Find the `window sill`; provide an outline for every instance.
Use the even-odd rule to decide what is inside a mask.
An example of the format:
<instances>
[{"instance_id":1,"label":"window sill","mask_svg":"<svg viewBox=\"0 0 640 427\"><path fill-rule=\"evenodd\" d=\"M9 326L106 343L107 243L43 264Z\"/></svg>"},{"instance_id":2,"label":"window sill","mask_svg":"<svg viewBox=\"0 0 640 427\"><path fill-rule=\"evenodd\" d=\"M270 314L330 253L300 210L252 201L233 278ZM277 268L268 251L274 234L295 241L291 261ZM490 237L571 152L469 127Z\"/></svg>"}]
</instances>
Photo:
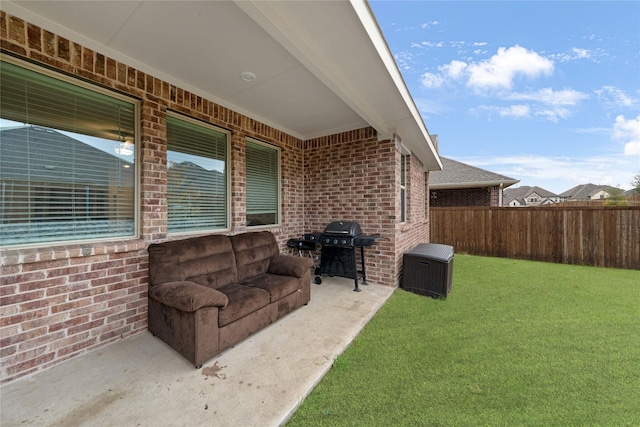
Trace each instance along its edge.
<instances>
[{"instance_id":1,"label":"window sill","mask_svg":"<svg viewBox=\"0 0 640 427\"><path fill-rule=\"evenodd\" d=\"M253 231L272 230L277 229L279 229L283 226L280 224L270 224L268 225L264 225L246 226L246 229L248 232Z\"/></svg>"},{"instance_id":2,"label":"window sill","mask_svg":"<svg viewBox=\"0 0 640 427\"><path fill-rule=\"evenodd\" d=\"M137 251L145 249L147 244L144 240L138 239L127 240L69 244L64 245L22 248L10 249L3 250L0 259L0 266L7 266L51 261L56 260L78 258L117 253L123 253Z\"/></svg>"}]
</instances>

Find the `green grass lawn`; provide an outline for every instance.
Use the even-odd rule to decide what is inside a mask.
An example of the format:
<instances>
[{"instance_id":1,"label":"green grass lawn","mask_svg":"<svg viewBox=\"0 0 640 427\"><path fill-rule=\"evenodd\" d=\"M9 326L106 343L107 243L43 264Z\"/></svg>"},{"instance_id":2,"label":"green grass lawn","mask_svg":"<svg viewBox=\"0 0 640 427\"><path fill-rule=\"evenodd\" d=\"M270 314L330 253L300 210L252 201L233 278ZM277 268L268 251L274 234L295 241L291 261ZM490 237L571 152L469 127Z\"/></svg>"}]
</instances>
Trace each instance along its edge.
<instances>
[{"instance_id":1,"label":"green grass lawn","mask_svg":"<svg viewBox=\"0 0 640 427\"><path fill-rule=\"evenodd\" d=\"M345 352L292 417L286 426L640 426L640 271L598 268L484 257L456 255L453 270L453 289L445 301L397 290Z\"/></svg>"}]
</instances>

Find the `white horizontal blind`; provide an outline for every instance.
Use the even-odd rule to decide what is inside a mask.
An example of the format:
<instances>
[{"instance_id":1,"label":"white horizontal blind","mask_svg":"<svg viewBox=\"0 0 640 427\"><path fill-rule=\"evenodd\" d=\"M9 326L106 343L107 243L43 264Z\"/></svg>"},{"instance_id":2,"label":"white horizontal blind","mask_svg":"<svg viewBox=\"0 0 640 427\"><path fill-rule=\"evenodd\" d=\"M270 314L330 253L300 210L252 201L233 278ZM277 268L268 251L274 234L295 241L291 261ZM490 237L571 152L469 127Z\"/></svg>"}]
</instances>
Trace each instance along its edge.
<instances>
[{"instance_id":1,"label":"white horizontal blind","mask_svg":"<svg viewBox=\"0 0 640 427\"><path fill-rule=\"evenodd\" d=\"M4 61L0 65L1 114L0 135L0 242L3 246L51 242L72 241L135 235L135 175L134 152L136 109L135 103L62 80Z\"/></svg>"},{"instance_id":2,"label":"white horizontal blind","mask_svg":"<svg viewBox=\"0 0 640 427\"><path fill-rule=\"evenodd\" d=\"M278 211L279 197L278 161L279 151L275 148L249 141L246 141L246 205L247 225L252 226L278 224L279 218Z\"/></svg>"},{"instance_id":3,"label":"white horizontal blind","mask_svg":"<svg viewBox=\"0 0 640 427\"><path fill-rule=\"evenodd\" d=\"M227 133L216 130L211 127L167 115L167 134L168 144L167 163L168 185L167 199L168 203L168 232L173 233L227 228L228 199L227 194Z\"/></svg>"}]
</instances>

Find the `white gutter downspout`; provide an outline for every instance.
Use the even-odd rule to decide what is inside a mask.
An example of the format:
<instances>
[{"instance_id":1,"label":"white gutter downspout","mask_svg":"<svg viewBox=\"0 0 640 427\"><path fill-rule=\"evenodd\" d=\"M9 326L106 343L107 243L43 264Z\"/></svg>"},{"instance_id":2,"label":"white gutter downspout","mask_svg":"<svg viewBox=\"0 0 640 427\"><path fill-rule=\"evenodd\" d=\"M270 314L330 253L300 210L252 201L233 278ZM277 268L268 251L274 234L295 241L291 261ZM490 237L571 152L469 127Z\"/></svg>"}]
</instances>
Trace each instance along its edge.
<instances>
[{"instance_id":1,"label":"white gutter downspout","mask_svg":"<svg viewBox=\"0 0 640 427\"><path fill-rule=\"evenodd\" d=\"M497 206L502 207L503 205L503 183L500 183L499 188L499 205Z\"/></svg>"}]
</instances>

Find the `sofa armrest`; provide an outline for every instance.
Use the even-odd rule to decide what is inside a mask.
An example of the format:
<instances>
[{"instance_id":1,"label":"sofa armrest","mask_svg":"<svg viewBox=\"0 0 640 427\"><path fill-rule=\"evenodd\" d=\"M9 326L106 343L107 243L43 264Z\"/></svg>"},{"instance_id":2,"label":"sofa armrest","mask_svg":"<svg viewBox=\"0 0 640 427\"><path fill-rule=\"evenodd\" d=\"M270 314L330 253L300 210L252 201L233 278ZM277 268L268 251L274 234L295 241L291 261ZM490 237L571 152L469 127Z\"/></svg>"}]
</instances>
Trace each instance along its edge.
<instances>
[{"instance_id":1,"label":"sofa armrest","mask_svg":"<svg viewBox=\"0 0 640 427\"><path fill-rule=\"evenodd\" d=\"M193 312L203 307L214 306L225 308L228 303L228 297L223 293L214 289L188 281L175 281L152 286L149 290L149 296L155 300L165 305L187 312Z\"/></svg>"},{"instance_id":2,"label":"sofa armrest","mask_svg":"<svg viewBox=\"0 0 640 427\"><path fill-rule=\"evenodd\" d=\"M282 255L280 254L272 257L268 272L272 274L292 276L299 278L303 276L313 266L313 262L310 258L296 257L298 256Z\"/></svg>"}]
</instances>

